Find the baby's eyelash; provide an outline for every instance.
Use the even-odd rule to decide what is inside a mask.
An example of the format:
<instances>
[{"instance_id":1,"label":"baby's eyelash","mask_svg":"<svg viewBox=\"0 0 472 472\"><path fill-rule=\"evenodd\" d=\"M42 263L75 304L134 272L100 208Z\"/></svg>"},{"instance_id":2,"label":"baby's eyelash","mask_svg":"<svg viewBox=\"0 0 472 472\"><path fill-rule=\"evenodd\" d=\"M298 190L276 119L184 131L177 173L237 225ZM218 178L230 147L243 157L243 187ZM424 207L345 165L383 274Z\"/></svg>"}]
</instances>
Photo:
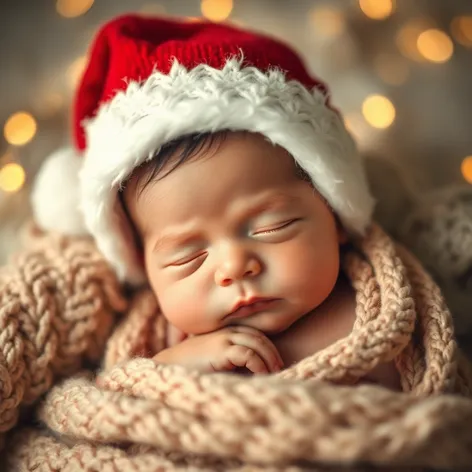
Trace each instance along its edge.
<instances>
[{"instance_id":1,"label":"baby's eyelash","mask_svg":"<svg viewBox=\"0 0 472 472\"><path fill-rule=\"evenodd\" d=\"M275 226L270 227L266 229L259 230L253 233L254 236L274 233L282 230L288 227L294 223L300 220L299 218L296 218L286 221ZM172 262L167 265L169 267L181 267L196 261L203 256L207 254L206 252L199 252L185 258Z\"/></svg>"},{"instance_id":2,"label":"baby's eyelash","mask_svg":"<svg viewBox=\"0 0 472 472\"><path fill-rule=\"evenodd\" d=\"M297 219L293 219L288 221L287 221L276 226L265 230L261 230L257 231L254 233L255 235L262 234L269 234L283 229L289 226L295 222L299 220Z\"/></svg>"},{"instance_id":3,"label":"baby's eyelash","mask_svg":"<svg viewBox=\"0 0 472 472\"><path fill-rule=\"evenodd\" d=\"M193 255L175 262L174 262L168 265L173 266L175 266L180 267L178 266L183 266L196 260L202 256L206 254L204 253L199 253L194 255Z\"/></svg>"}]
</instances>

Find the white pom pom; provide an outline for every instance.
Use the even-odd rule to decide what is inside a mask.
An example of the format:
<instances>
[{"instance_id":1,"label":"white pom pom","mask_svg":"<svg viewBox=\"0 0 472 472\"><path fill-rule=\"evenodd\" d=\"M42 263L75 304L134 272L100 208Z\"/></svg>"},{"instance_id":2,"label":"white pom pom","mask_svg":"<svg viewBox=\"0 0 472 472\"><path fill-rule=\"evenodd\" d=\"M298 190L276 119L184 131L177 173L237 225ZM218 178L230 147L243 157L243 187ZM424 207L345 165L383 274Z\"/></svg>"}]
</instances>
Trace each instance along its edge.
<instances>
[{"instance_id":1,"label":"white pom pom","mask_svg":"<svg viewBox=\"0 0 472 472\"><path fill-rule=\"evenodd\" d=\"M58 231L65 234L76 235L87 234L82 214L79 209L79 173L83 160L73 148L63 148L55 152L46 159L38 173L34 183L31 195L31 202L36 223L44 230Z\"/></svg>"}]
</instances>

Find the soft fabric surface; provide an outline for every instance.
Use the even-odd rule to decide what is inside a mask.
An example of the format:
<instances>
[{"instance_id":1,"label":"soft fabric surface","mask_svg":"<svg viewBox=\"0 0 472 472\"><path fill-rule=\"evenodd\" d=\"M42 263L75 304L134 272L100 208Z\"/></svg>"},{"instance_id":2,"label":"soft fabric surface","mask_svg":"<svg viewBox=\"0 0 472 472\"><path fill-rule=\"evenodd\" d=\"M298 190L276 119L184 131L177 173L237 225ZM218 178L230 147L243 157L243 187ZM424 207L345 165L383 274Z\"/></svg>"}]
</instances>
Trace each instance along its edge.
<instances>
[{"instance_id":1,"label":"soft fabric surface","mask_svg":"<svg viewBox=\"0 0 472 472\"><path fill-rule=\"evenodd\" d=\"M356 323L350 336L277 374L250 377L231 374L202 374L176 366L157 365L149 358L165 347L166 323L150 290L128 293L119 283L90 240L53 235L33 235L26 250L0 272L0 431L3 446L1 470L44 471L151 471L206 470L239 471L319 471L404 470L424 471L436 468L472 467L472 378L468 364L456 347L450 314L436 285L411 255L375 226L344 255L344 269L357 293ZM371 385L356 385L357 381L377 365L394 359L401 376L402 394ZM97 376L93 365L100 365Z\"/></svg>"}]
</instances>

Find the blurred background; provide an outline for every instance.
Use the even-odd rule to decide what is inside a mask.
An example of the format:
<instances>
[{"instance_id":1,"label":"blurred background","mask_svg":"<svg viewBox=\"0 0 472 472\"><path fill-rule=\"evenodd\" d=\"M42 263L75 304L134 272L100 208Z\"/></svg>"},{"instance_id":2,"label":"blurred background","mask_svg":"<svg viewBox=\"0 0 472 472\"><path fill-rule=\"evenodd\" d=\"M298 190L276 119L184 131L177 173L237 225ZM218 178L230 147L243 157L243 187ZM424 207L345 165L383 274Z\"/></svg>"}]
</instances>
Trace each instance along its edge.
<instances>
[{"instance_id":1,"label":"blurred background","mask_svg":"<svg viewBox=\"0 0 472 472\"><path fill-rule=\"evenodd\" d=\"M373 171L371 178L376 189L390 191L390 198L401 198L398 188L392 184L394 169L407 179L410 192L426 193L433 189L472 184L472 86L472 0L466 0L104 0L3 0L0 9L0 95L0 265L18 245L18 229L30 215L29 192L36 173L45 157L59 147L68 144L69 118L71 95L83 69L89 44L100 24L115 15L133 11L145 15L158 14L184 17L189 21L198 21L204 17L216 21L229 21L281 37L299 50L312 72L328 82L332 90L334 104L343 112L347 126L355 137L362 153L375 167L380 163L384 173Z\"/></svg>"}]
</instances>

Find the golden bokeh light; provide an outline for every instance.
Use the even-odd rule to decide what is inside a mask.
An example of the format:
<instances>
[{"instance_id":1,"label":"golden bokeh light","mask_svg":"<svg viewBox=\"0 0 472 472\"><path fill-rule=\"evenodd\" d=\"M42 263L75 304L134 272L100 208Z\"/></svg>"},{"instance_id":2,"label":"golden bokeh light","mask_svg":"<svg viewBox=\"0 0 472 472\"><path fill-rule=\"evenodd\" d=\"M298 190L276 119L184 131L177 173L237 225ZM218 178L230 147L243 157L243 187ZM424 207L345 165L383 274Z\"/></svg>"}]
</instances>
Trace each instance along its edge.
<instances>
[{"instance_id":1,"label":"golden bokeh light","mask_svg":"<svg viewBox=\"0 0 472 472\"><path fill-rule=\"evenodd\" d=\"M472 16L460 16L453 19L451 23L451 32L457 42L467 47L472 47Z\"/></svg>"},{"instance_id":2,"label":"golden bokeh light","mask_svg":"<svg viewBox=\"0 0 472 472\"><path fill-rule=\"evenodd\" d=\"M233 0L201 0L201 11L204 17L211 21L217 22L221 22L227 19L230 15L232 11L233 7Z\"/></svg>"},{"instance_id":3,"label":"golden bokeh light","mask_svg":"<svg viewBox=\"0 0 472 472\"><path fill-rule=\"evenodd\" d=\"M362 113L366 121L375 128L384 129L390 126L395 119L396 112L394 106L390 100L384 96L380 95L371 95L365 99L362 105Z\"/></svg>"},{"instance_id":4,"label":"golden bokeh light","mask_svg":"<svg viewBox=\"0 0 472 472\"><path fill-rule=\"evenodd\" d=\"M166 14L166 10L164 6L158 3L148 3L144 5L137 11L140 13L144 15L164 15Z\"/></svg>"},{"instance_id":5,"label":"golden bokeh light","mask_svg":"<svg viewBox=\"0 0 472 472\"><path fill-rule=\"evenodd\" d=\"M41 101L41 111L43 115L47 116L51 116L60 111L65 105L65 99L60 93L56 92L50 92L43 97Z\"/></svg>"},{"instance_id":6,"label":"golden bokeh light","mask_svg":"<svg viewBox=\"0 0 472 472\"><path fill-rule=\"evenodd\" d=\"M94 0L57 0L56 5L56 9L58 13L62 16L66 18L74 18L80 16L84 14L93 6Z\"/></svg>"},{"instance_id":7,"label":"golden bokeh light","mask_svg":"<svg viewBox=\"0 0 472 472\"><path fill-rule=\"evenodd\" d=\"M418 50L423 57L429 61L437 63L443 63L449 60L453 53L453 43L449 36L444 32L438 29L433 28L422 32L418 37L417 42L417 46Z\"/></svg>"},{"instance_id":8,"label":"golden bokeh light","mask_svg":"<svg viewBox=\"0 0 472 472\"><path fill-rule=\"evenodd\" d=\"M382 80L384 82L389 85L398 86L404 84L408 78L410 70L406 61L407 60L392 54L383 53L385 54L379 54L374 60L374 69L376 73Z\"/></svg>"},{"instance_id":9,"label":"golden bokeh light","mask_svg":"<svg viewBox=\"0 0 472 472\"><path fill-rule=\"evenodd\" d=\"M8 163L3 166L0 170L0 189L6 192L11 193L16 192L22 188L24 184L25 180L25 172L22 166L16 163Z\"/></svg>"},{"instance_id":10,"label":"golden bokeh light","mask_svg":"<svg viewBox=\"0 0 472 472\"><path fill-rule=\"evenodd\" d=\"M402 55L409 59L419 62L424 62L425 58L418 50L417 44L419 36L426 30L432 27L432 22L426 18L412 19L404 25L398 32L395 39L396 44Z\"/></svg>"},{"instance_id":11,"label":"golden bokeh light","mask_svg":"<svg viewBox=\"0 0 472 472\"><path fill-rule=\"evenodd\" d=\"M38 93L32 99L30 104L32 111L33 109L38 120L49 119L63 110L66 105L66 97L59 93L54 86L48 87L42 87L38 86Z\"/></svg>"},{"instance_id":12,"label":"golden bokeh light","mask_svg":"<svg viewBox=\"0 0 472 472\"><path fill-rule=\"evenodd\" d=\"M338 9L326 6L321 7L313 7L309 14L309 20L314 29L314 33L318 36L329 39L338 37L344 33L346 29L346 19L342 12Z\"/></svg>"},{"instance_id":13,"label":"golden bokeh light","mask_svg":"<svg viewBox=\"0 0 472 472\"><path fill-rule=\"evenodd\" d=\"M12 145L21 146L26 144L32 140L37 130L37 125L35 120L32 115L26 112L17 112L9 117L4 126L4 135L7 142Z\"/></svg>"},{"instance_id":14,"label":"golden bokeh light","mask_svg":"<svg viewBox=\"0 0 472 472\"><path fill-rule=\"evenodd\" d=\"M467 182L472 185L472 155L471 155L464 158L461 164L461 171L462 175L466 182Z\"/></svg>"},{"instance_id":15,"label":"golden bokeh light","mask_svg":"<svg viewBox=\"0 0 472 472\"><path fill-rule=\"evenodd\" d=\"M67 69L67 76L70 87L73 89L77 86L85 70L87 63L87 56L81 56L74 61Z\"/></svg>"},{"instance_id":16,"label":"golden bokeh light","mask_svg":"<svg viewBox=\"0 0 472 472\"><path fill-rule=\"evenodd\" d=\"M359 0L359 6L362 11L368 18L378 20L382 20L390 16L394 12L395 8L395 2L392 0Z\"/></svg>"}]
</instances>

